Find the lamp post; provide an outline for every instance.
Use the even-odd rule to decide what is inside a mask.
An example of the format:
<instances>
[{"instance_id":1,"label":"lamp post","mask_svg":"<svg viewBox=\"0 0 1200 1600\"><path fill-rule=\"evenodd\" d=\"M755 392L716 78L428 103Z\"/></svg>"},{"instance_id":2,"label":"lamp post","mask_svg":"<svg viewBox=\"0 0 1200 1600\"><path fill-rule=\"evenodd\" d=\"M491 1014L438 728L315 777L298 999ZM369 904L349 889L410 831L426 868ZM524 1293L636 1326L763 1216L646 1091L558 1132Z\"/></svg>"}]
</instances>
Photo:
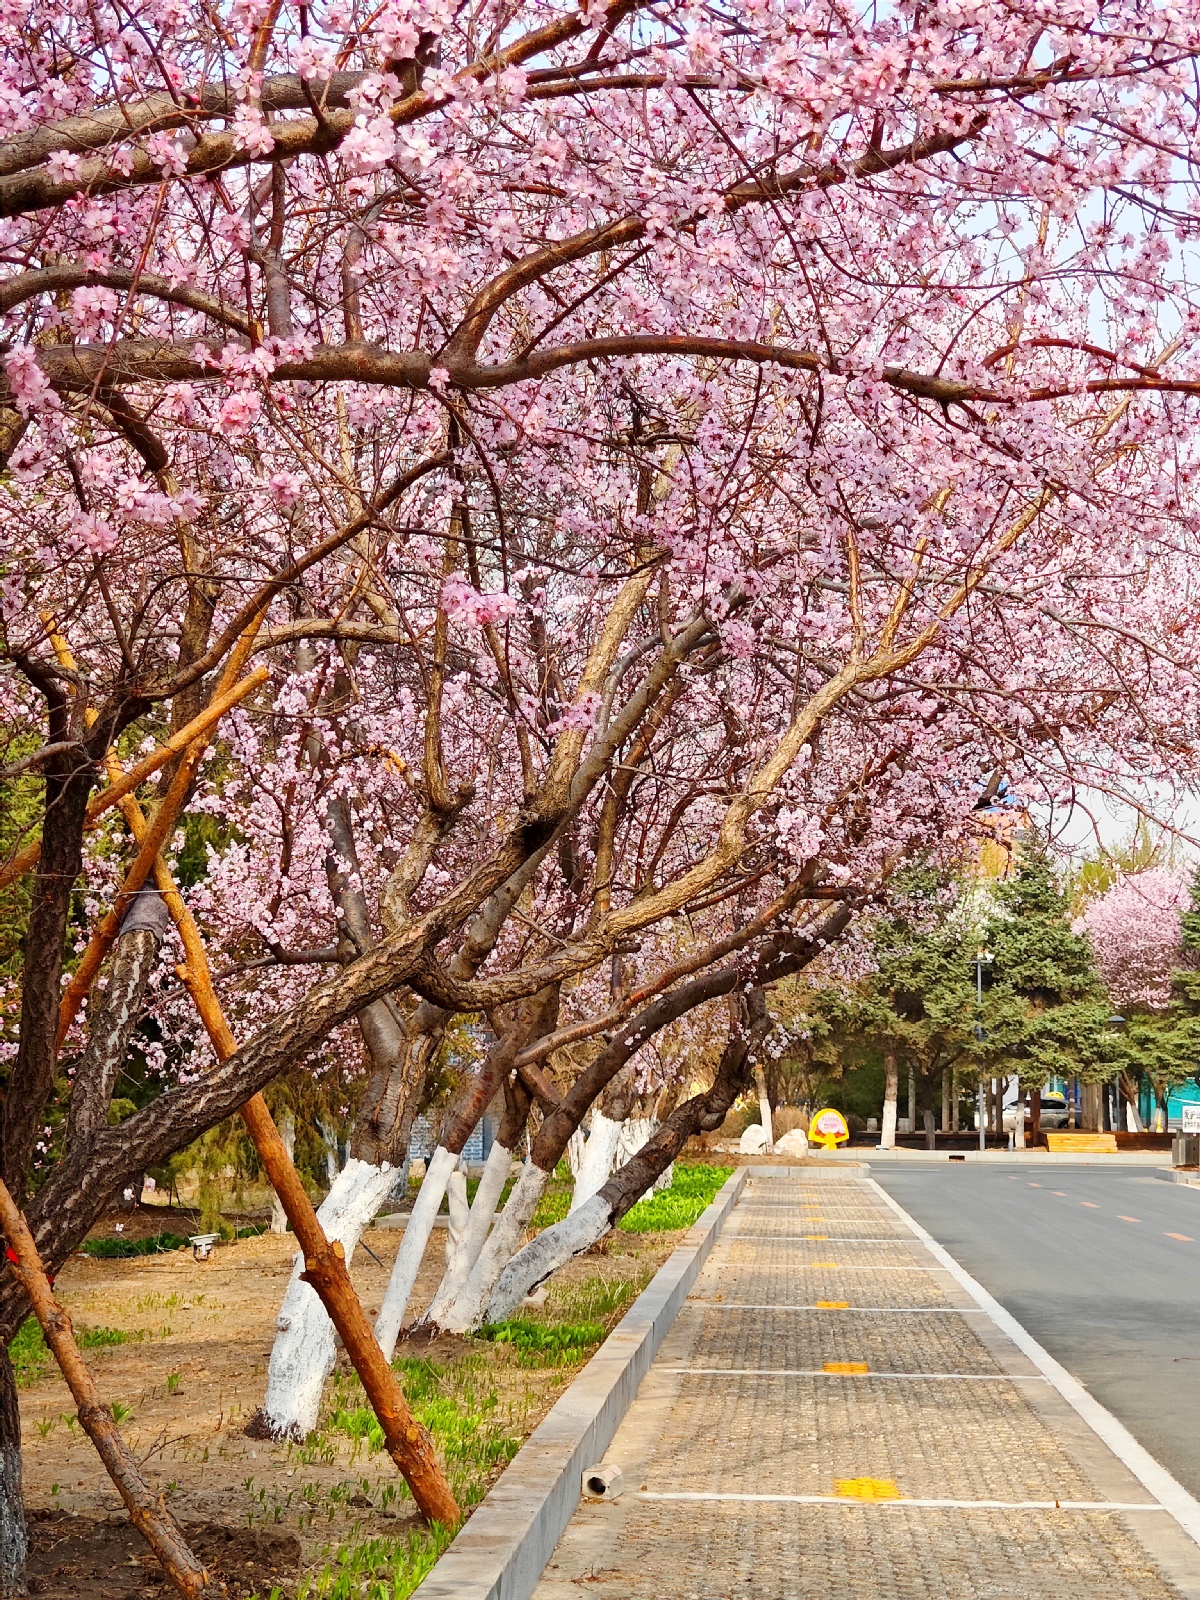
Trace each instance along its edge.
<instances>
[{"instance_id":1,"label":"lamp post","mask_svg":"<svg viewBox=\"0 0 1200 1600\"><path fill-rule=\"evenodd\" d=\"M1120 1074L1119 1069L1113 1080L1113 1093L1112 1110L1110 1114L1111 1130L1114 1134L1119 1131L1118 1124L1123 1121L1120 1082ZM1115 1031L1124 1027L1126 1020L1123 1015L1113 1014L1107 1020L1108 1027Z\"/></svg>"},{"instance_id":2,"label":"lamp post","mask_svg":"<svg viewBox=\"0 0 1200 1600\"><path fill-rule=\"evenodd\" d=\"M976 1038L981 1044L985 1036L982 1024L982 975L984 967L991 964L994 958L993 953L985 948L979 948L976 953L975 960L977 984L977 1020L975 1026ZM986 1148L985 1091L982 1077L978 1087L978 1103L977 1120L979 1136L979 1148L982 1153Z\"/></svg>"}]
</instances>

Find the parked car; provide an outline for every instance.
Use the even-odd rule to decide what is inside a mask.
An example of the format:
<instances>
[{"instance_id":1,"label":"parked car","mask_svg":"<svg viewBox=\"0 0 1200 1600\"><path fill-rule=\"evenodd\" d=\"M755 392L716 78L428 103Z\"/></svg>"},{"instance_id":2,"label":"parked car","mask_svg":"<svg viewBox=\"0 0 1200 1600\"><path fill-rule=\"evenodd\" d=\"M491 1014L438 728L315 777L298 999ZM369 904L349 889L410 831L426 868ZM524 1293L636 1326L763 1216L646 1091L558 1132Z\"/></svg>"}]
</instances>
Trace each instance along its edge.
<instances>
[{"instance_id":1,"label":"parked car","mask_svg":"<svg viewBox=\"0 0 1200 1600\"><path fill-rule=\"evenodd\" d=\"M1040 1126L1042 1130L1057 1130L1067 1128L1069 1119L1069 1110L1065 1094L1053 1091L1043 1091L1041 1098ZM1013 1104L1004 1106L1002 1124L1005 1131L1013 1131L1016 1127L1017 1105ZM1023 1102L1026 1128L1030 1122L1030 1111L1027 1103Z\"/></svg>"}]
</instances>

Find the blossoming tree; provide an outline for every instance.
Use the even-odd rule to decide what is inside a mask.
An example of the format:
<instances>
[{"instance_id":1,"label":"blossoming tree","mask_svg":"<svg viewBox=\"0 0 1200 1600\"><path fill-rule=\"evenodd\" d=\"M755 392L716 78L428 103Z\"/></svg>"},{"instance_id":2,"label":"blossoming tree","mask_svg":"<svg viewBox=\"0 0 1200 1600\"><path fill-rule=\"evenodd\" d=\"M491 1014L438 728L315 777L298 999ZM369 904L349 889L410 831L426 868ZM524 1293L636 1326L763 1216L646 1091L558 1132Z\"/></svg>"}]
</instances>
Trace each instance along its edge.
<instances>
[{"instance_id":1,"label":"blossoming tree","mask_svg":"<svg viewBox=\"0 0 1200 1600\"><path fill-rule=\"evenodd\" d=\"M840 935L905 854L951 846L998 771L1023 799L1192 778L1196 764L1193 310L1170 270L1194 228L1195 26L1188 14L1121 0L1100 10L978 1L850 14L768 0L729 13L685 0L529 4L242 0L217 7L31 1L1 10L0 152L5 780L40 826L14 837L6 879L28 884L28 930L0 1136L3 1169L47 1261L61 1262L121 1185L237 1108L285 1067L357 1060L368 1080L348 1162L322 1212L346 1252L391 1184L431 1060L453 1019L485 1014L492 1042L461 1085L417 1213L432 1218L474 1118L503 1090L507 1151L536 1106L531 1159L489 1238L493 1184L462 1237L435 1312L456 1328L502 1312L559 1262L601 1235L738 1091L769 1026L762 991ZM587 1111L622 1073L642 1076L660 1033L719 1003L734 1017L716 1072L564 1223L517 1251L535 1197ZM218 1061L171 976L175 934L132 900L131 868L156 858L104 798L144 750L175 735L157 790L162 847L182 806L214 816L226 841L190 898L240 1047ZM266 1411L272 1428L304 1431L333 1349L320 1308L298 1278L289 1291ZM134 1024L149 1005L162 1026L161 1095L118 1129L97 1114ZM118 939L104 995L63 1012L78 882ZM12 1375L0 1361L5 1483L0 1590L19 1584L21 1543ZM67 1151L31 1192L47 1100L70 1080ZM404 1317L421 1229L413 1227L376 1330L386 1350ZM213 755L196 746L196 718L232 694ZM12 1332L25 1306L13 1283L0 1294L0 1331ZM81 1003L98 958L70 980Z\"/></svg>"}]
</instances>

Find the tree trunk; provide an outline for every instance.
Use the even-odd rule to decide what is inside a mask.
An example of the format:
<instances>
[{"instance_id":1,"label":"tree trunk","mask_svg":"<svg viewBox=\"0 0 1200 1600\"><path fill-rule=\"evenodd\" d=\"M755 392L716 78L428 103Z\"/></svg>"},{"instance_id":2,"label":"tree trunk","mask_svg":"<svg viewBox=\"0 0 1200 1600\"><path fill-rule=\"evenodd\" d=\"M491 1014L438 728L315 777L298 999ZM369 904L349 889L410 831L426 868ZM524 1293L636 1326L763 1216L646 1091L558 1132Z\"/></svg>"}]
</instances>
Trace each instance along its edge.
<instances>
[{"instance_id":1,"label":"tree trunk","mask_svg":"<svg viewBox=\"0 0 1200 1600\"><path fill-rule=\"evenodd\" d=\"M447 1268L452 1263L467 1229L469 1221L469 1208L466 1173L460 1156L459 1164L450 1175L447 1188L449 1218L445 1254Z\"/></svg>"},{"instance_id":2,"label":"tree trunk","mask_svg":"<svg viewBox=\"0 0 1200 1600\"><path fill-rule=\"evenodd\" d=\"M1030 1090L1030 1144L1035 1148L1039 1147L1041 1139L1041 1107L1042 1099L1040 1086Z\"/></svg>"},{"instance_id":3,"label":"tree trunk","mask_svg":"<svg viewBox=\"0 0 1200 1600\"><path fill-rule=\"evenodd\" d=\"M525 1085L518 1079L504 1084L505 1112L498 1134L486 1161L465 1231L432 1302L421 1320L423 1324L439 1325L461 1292L485 1244L494 1221L499 1199L512 1167L513 1152L527 1123L532 1097Z\"/></svg>"},{"instance_id":4,"label":"tree trunk","mask_svg":"<svg viewBox=\"0 0 1200 1600\"><path fill-rule=\"evenodd\" d=\"M896 1142L898 1087L899 1081L897 1064L894 1055L889 1053L885 1058L885 1092L881 1128L880 1147L884 1149L894 1149Z\"/></svg>"},{"instance_id":5,"label":"tree trunk","mask_svg":"<svg viewBox=\"0 0 1200 1600\"><path fill-rule=\"evenodd\" d=\"M64 948L71 897L81 869L83 827L94 774L89 761L76 771L51 776L56 762L45 763L45 812L40 857L24 941L19 1037L16 1057L10 1068L0 1121L0 1172L16 1203L21 1205L27 1186L29 1169L55 1075Z\"/></svg>"},{"instance_id":6,"label":"tree trunk","mask_svg":"<svg viewBox=\"0 0 1200 1600\"><path fill-rule=\"evenodd\" d=\"M742 1088L751 1054L769 1031L770 1023L760 989L747 996L746 1036L729 1039L711 1089L685 1102L665 1120L653 1138L585 1204L562 1221L547 1228L509 1260L497 1278L489 1302L475 1311L475 1323L466 1322L467 1304L456 1305L457 1331L466 1332L485 1317L490 1322L504 1321L539 1283L607 1234L676 1158L690 1136L718 1127Z\"/></svg>"},{"instance_id":7,"label":"tree trunk","mask_svg":"<svg viewBox=\"0 0 1200 1600\"><path fill-rule=\"evenodd\" d=\"M960 1096L957 1069L951 1068L949 1072L951 1107L951 1115L950 1128L951 1132L960 1132Z\"/></svg>"},{"instance_id":8,"label":"tree trunk","mask_svg":"<svg viewBox=\"0 0 1200 1600\"><path fill-rule=\"evenodd\" d=\"M1100 1130L1102 1118L1102 1085L1094 1083L1084 1083L1081 1088L1081 1127L1083 1131L1095 1132Z\"/></svg>"},{"instance_id":9,"label":"tree trunk","mask_svg":"<svg viewBox=\"0 0 1200 1600\"><path fill-rule=\"evenodd\" d=\"M280 1138L290 1161L294 1158L295 1140L295 1122L293 1114L290 1109L284 1108L278 1120ZM272 1189L272 1209L269 1230L274 1235L286 1234L288 1226L286 1213L278 1197Z\"/></svg>"},{"instance_id":10,"label":"tree trunk","mask_svg":"<svg viewBox=\"0 0 1200 1600\"><path fill-rule=\"evenodd\" d=\"M951 1131L951 1091L952 1069L947 1067L942 1070L942 1098L940 1131L945 1134Z\"/></svg>"},{"instance_id":11,"label":"tree trunk","mask_svg":"<svg viewBox=\"0 0 1200 1600\"><path fill-rule=\"evenodd\" d=\"M4 1185L0 1182L0 1225L8 1242L11 1269L29 1296L42 1330L76 1404L78 1420L95 1447L134 1524L155 1553L168 1579L186 1600L216 1600L218 1588L184 1540L182 1532L161 1499L152 1493L116 1425L110 1408L105 1406L76 1344L70 1318L54 1298L27 1224Z\"/></svg>"},{"instance_id":12,"label":"tree trunk","mask_svg":"<svg viewBox=\"0 0 1200 1600\"><path fill-rule=\"evenodd\" d=\"M88 1042L78 1063L71 1091L68 1130L68 1141L77 1146L88 1143L107 1122L109 1105L132 1036L139 1022L144 994L170 919L158 891L142 888L126 916L113 953L106 988L100 993L94 992L88 1018L89 1028Z\"/></svg>"},{"instance_id":13,"label":"tree trunk","mask_svg":"<svg viewBox=\"0 0 1200 1600\"><path fill-rule=\"evenodd\" d=\"M582 1166L586 1145L586 1135L581 1126L572 1133L567 1145L566 1154L573 1181L577 1182Z\"/></svg>"},{"instance_id":14,"label":"tree trunk","mask_svg":"<svg viewBox=\"0 0 1200 1600\"><path fill-rule=\"evenodd\" d=\"M915 1070L910 1066L908 1078L907 1113L908 1133L915 1134L917 1130L917 1118L916 1111L917 1099Z\"/></svg>"},{"instance_id":15,"label":"tree trunk","mask_svg":"<svg viewBox=\"0 0 1200 1600\"><path fill-rule=\"evenodd\" d=\"M1117 1077L1119 1096L1123 1097L1126 1108L1127 1129L1131 1132L1140 1133L1145 1131L1138 1104L1136 1086L1128 1076L1122 1073Z\"/></svg>"},{"instance_id":16,"label":"tree trunk","mask_svg":"<svg viewBox=\"0 0 1200 1600\"><path fill-rule=\"evenodd\" d=\"M550 1173L531 1160L526 1162L505 1206L460 1292L437 1325L445 1331L464 1334L480 1326L495 1285L520 1248L525 1230L549 1182ZM582 1215L586 1208L599 1204L595 1196L575 1215ZM491 1320L502 1320L512 1313L510 1309ZM519 1304L527 1290L511 1303ZM587 1243L594 1242L592 1235L588 1234Z\"/></svg>"},{"instance_id":17,"label":"tree trunk","mask_svg":"<svg viewBox=\"0 0 1200 1600\"><path fill-rule=\"evenodd\" d=\"M494 1219L499 1198L511 1168L513 1152L497 1139L489 1153L464 1232L450 1260L441 1284L421 1322L440 1325L442 1318L462 1288L486 1241Z\"/></svg>"},{"instance_id":18,"label":"tree trunk","mask_svg":"<svg viewBox=\"0 0 1200 1600\"><path fill-rule=\"evenodd\" d=\"M598 1108L593 1115L590 1133L585 1146L570 1205L570 1212L574 1212L596 1193L608 1179L611 1174L625 1119L618 1120L610 1118Z\"/></svg>"},{"instance_id":19,"label":"tree trunk","mask_svg":"<svg viewBox=\"0 0 1200 1600\"><path fill-rule=\"evenodd\" d=\"M336 1344L334 1327L317 1293L300 1277L305 1270L304 1254L298 1252L277 1320L277 1333L270 1356L266 1391L261 1416L265 1431L272 1437L301 1441L317 1427L324 1385L336 1362ZM316 1214L327 1239L340 1242L349 1265L362 1233L386 1199L395 1178L395 1169L350 1159Z\"/></svg>"},{"instance_id":20,"label":"tree trunk","mask_svg":"<svg viewBox=\"0 0 1200 1600\"><path fill-rule=\"evenodd\" d=\"M631 1117L626 1119L614 1161L614 1168L622 1167L637 1154L655 1134L661 1124L662 1117ZM654 1182L652 1192L656 1192L671 1185L673 1178L673 1162ZM674 1109L672 1104L665 1114Z\"/></svg>"},{"instance_id":21,"label":"tree trunk","mask_svg":"<svg viewBox=\"0 0 1200 1600\"><path fill-rule=\"evenodd\" d=\"M22 1461L20 1420L15 1377L6 1346L0 1344L0 1600L12 1600L27 1593L26 1578L27 1536L22 1493Z\"/></svg>"},{"instance_id":22,"label":"tree trunk","mask_svg":"<svg viewBox=\"0 0 1200 1600\"><path fill-rule=\"evenodd\" d=\"M333 1121L326 1119L318 1119L317 1126L322 1141L326 1172L327 1188L331 1190L336 1181L341 1168L338 1136Z\"/></svg>"},{"instance_id":23,"label":"tree trunk","mask_svg":"<svg viewBox=\"0 0 1200 1600\"><path fill-rule=\"evenodd\" d=\"M767 1137L767 1141L763 1148L767 1155L775 1154L775 1129L771 1119L771 1097L767 1092L767 1074L763 1071L761 1062L756 1062L754 1069L754 1086L758 1091L758 1114L763 1126L763 1131Z\"/></svg>"},{"instance_id":24,"label":"tree trunk","mask_svg":"<svg viewBox=\"0 0 1200 1600\"><path fill-rule=\"evenodd\" d=\"M1014 1148L1023 1150L1026 1145L1025 1112L1025 1095L1019 1092L1014 1109Z\"/></svg>"}]
</instances>

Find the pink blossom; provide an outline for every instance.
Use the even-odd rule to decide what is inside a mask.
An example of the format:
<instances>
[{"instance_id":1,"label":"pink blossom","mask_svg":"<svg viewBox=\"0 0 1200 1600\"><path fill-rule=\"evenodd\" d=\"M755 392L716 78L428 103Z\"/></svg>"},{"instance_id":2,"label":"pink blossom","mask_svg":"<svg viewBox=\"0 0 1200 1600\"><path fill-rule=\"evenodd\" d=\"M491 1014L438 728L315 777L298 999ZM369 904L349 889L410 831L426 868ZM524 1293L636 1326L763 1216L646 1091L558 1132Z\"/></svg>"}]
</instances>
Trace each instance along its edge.
<instances>
[{"instance_id":1,"label":"pink blossom","mask_svg":"<svg viewBox=\"0 0 1200 1600\"><path fill-rule=\"evenodd\" d=\"M480 628L490 623L503 620L514 615L517 609L516 602L502 591L486 594L478 592L461 573L452 573L445 578L442 585L440 602L449 617L471 627Z\"/></svg>"},{"instance_id":2,"label":"pink blossom","mask_svg":"<svg viewBox=\"0 0 1200 1600\"><path fill-rule=\"evenodd\" d=\"M42 371L34 351L28 344L17 344L5 356L5 372L17 409L22 416L28 418L38 413L46 413L60 409L61 402Z\"/></svg>"},{"instance_id":3,"label":"pink blossom","mask_svg":"<svg viewBox=\"0 0 1200 1600\"><path fill-rule=\"evenodd\" d=\"M218 425L221 431L230 437L237 438L247 434L261 413L262 401L259 392L249 389L237 389L222 402L218 415Z\"/></svg>"},{"instance_id":4,"label":"pink blossom","mask_svg":"<svg viewBox=\"0 0 1200 1600\"><path fill-rule=\"evenodd\" d=\"M64 184L72 183L78 180L82 166L82 159L80 155L63 150L59 150L52 153L47 159L46 165L49 175L54 182Z\"/></svg>"},{"instance_id":5,"label":"pink blossom","mask_svg":"<svg viewBox=\"0 0 1200 1600\"><path fill-rule=\"evenodd\" d=\"M1144 1006L1155 1010L1167 1006L1171 997L1170 973L1182 963L1180 914L1188 905L1188 884L1182 874L1163 868L1152 868L1121 877L1086 909L1081 923L1092 944L1099 970L1114 1003L1120 1006Z\"/></svg>"}]
</instances>

